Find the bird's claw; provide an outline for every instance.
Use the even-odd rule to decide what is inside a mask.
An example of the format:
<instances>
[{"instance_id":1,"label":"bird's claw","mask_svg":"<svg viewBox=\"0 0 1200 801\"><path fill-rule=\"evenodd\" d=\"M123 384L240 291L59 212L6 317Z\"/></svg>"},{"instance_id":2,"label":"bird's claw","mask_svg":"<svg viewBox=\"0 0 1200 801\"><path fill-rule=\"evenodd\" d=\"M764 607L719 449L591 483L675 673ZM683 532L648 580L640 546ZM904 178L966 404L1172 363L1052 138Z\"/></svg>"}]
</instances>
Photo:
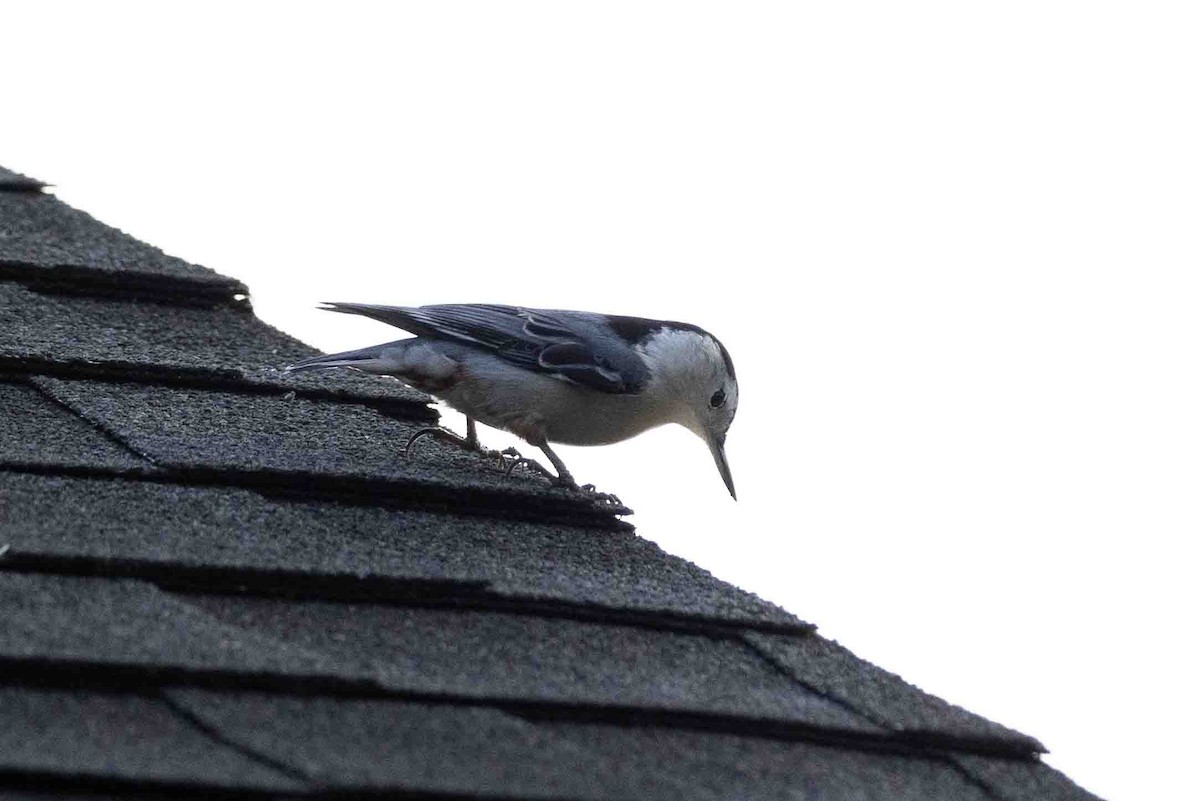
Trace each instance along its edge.
<instances>
[{"instance_id":1,"label":"bird's claw","mask_svg":"<svg viewBox=\"0 0 1200 801\"><path fill-rule=\"evenodd\" d=\"M604 502L620 505L619 499L612 495L596 492L594 485L588 484L580 488L569 473L557 475L536 461L523 456L516 448L511 446L499 451L482 448L478 440L467 437L462 437L444 428L431 426L419 429L410 436L402 451L402 455L406 458L410 456L413 446L421 439L428 436L436 437L466 450L480 453L489 460L495 459L497 468L502 471L506 477L511 477L518 466L522 466L548 479L554 486L582 491Z\"/></svg>"},{"instance_id":2,"label":"bird's claw","mask_svg":"<svg viewBox=\"0 0 1200 801\"><path fill-rule=\"evenodd\" d=\"M503 452L490 449L479 448L479 452L490 462L494 462L497 469L504 470L507 461Z\"/></svg>"},{"instance_id":3,"label":"bird's claw","mask_svg":"<svg viewBox=\"0 0 1200 801\"><path fill-rule=\"evenodd\" d=\"M429 426L419 429L410 436L402 450L402 456L408 458L414 445L421 439L428 436L433 436L464 448L472 448L468 440L442 428Z\"/></svg>"},{"instance_id":4,"label":"bird's claw","mask_svg":"<svg viewBox=\"0 0 1200 801\"><path fill-rule=\"evenodd\" d=\"M511 447L502 452L502 455L506 457L506 464L504 468L504 473L506 477L510 477L516 468L522 465L531 470L553 481L557 480L556 476L536 461L522 456Z\"/></svg>"},{"instance_id":5,"label":"bird's claw","mask_svg":"<svg viewBox=\"0 0 1200 801\"><path fill-rule=\"evenodd\" d=\"M589 483L578 487L581 491L586 493L600 502L624 507L624 505L615 494L599 492L594 485Z\"/></svg>"},{"instance_id":6,"label":"bird's claw","mask_svg":"<svg viewBox=\"0 0 1200 801\"><path fill-rule=\"evenodd\" d=\"M553 485L569 489L579 489L572 477L568 474L556 475L538 462L523 456L516 448L511 446L501 451L500 455L504 462L503 470L506 477L510 477L518 466L523 466L548 479Z\"/></svg>"},{"instance_id":7,"label":"bird's claw","mask_svg":"<svg viewBox=\"0 0 1200 801\"><path fill-rule=\"evenodd\" d=\"M496 460L496 465L506 476L511 476L516 467L523 464L527 467L553 480L557 477L538 463L522 456L516 448L511 446L500 451L482 448L478 440L460 436L444 428L431 426L419 429L410 436L402 451L403 457L408 458L415 444L425 437L435 437L465 450L479 453L489 460Z\"/></svg>"}]
</instances>

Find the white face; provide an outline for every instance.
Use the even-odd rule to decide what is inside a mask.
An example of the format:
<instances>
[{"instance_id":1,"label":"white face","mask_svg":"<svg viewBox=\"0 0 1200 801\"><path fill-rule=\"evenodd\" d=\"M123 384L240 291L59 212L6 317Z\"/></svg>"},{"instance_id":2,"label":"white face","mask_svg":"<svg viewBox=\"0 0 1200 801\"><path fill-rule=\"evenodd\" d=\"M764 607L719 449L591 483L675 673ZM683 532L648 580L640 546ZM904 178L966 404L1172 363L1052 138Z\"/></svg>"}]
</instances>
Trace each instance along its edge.
<instances>
[{"instance_id":1,"label":"white face","mask_svg":"<svg viewBox=\"0 0 1200 801\"><path fill-rule=\"evenodd\" d=\"M720 345L710 336L695 331L662 331L643 346L642 352L653 375L654 391L662 393L678 406L676 421L692 430L703 438L723 439L735 416L738 403L738 387L736 379L730 372Z\"/></svg>"},{"instance_id":2,"label":"white face","mask_svg":"<svg viewBox=\"0 0 1200 801\"><path fill-rule=\"evenodd\" d=\"M700 434L706 438L712 436L722 443L733 421L738 405L738 386L735 378L730 372L720 346L715 340L709 337L702 337L701 347L702 359L695 372L693 397L690 403L701 429Z\"/></svg>"},{"instance_id":3,"label":"white face","mask_svg":"<svg viewBox=\"0 0 1200 801\"><path fill-rule=\"evenodd\" d=\"M722 365L722 373L720 377L715 376L711 384L716 387L709 396L707 402L707 408L701 412L703 425L707 430L716 434L723 440L726 433L730 427L736 414L738 402L738 388L736 379L728 375Z\"/></svg>"},{"instance_id":4,"label":"white face","mask_svg":"<svg viewBox=\"0 0 1200 801\"><path fill-rule=\"evenodd\" d=\"M653 376L646 393L658 396L654 399L670 409L674 420L690 429L706 442L723 481L732 496L736 499L734 484L724 448L726 434L735 416L738 403L738 388L731 361L714 338L702 332L675 329L660 331L649 339L640 350Z\"/></svg>"}]
</instances>

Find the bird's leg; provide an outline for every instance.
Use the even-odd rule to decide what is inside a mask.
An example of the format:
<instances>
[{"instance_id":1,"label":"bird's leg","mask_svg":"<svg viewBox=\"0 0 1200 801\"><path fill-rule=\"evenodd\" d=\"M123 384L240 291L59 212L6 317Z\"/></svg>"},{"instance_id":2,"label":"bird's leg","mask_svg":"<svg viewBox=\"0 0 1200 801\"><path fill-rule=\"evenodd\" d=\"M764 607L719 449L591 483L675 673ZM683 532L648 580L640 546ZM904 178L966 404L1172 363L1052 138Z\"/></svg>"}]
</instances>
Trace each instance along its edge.
<instances>
[{"instance_id":1,"label":"bird's leg","mask_svg":"<svg viewBox=\"0 0 1200 801\"><path fill-rule=\"evenodd\" d=\"M543 437L539 440L528 440L533 444L537 445L549 459L557 472L556 476L537 462L524 457L514 448L510 447L501 452L503 456L513 457L505 471L506 476L510 475L518 465L524 465L550 480L553 484L572 489L578 489L605 503L617 506L623 506L619 498L612 494L597 492L595 486L590 484L579 487L561 459L551 449L547 440Z\"/></svg>"},{"instance_id":2,"label":"bird's leg","mask_svg":"<svg viewBox=\"0 0 1200 801\"><path fill-rule=\"evenodd\" d=\"M537 462L522 456L513 448L509 448L501 453L514 458L507 466L505 474L510 476L518 465L524 465L547 478L557 485L572 488L577 486L561 459L550 449L547 440L543 436L536 439L532 438L526 440L538 447L544 452L556 469L557 475L552 473Z\"/></svg>"},{"instance_id":3,"label":"bird's leg","mask_svg":"<svg viewBox=\"0 0 1200 801\"><path fill-rule=\"evenodd\" d=\"M503 469L506 463L505 452L497 451L492 449L484 448L481 443L478 434L476 421L467 415L466 420L467 433L464 442L464 447L476 451L480 453L490 460L495 459L499 468Z\"/></svg>"},{"instance_id":4,"label":"bird's leg","mask_svg":"<svg viewBox=\"0 0 1200 801\"><path fill-rule=\"evenodd\" d=\"M512 470L519 464L524 464L550 479L557 485L573 489L577 486L573 478L563 462L551 449L544 436L536 440L530 440L530 442L540 448L551 462L557 472L557 476L551 475L549 471L534 461L521 457L513 461L506 470L506 474L511 474Z\"/></svg>"},{"instance_id":5,"label":"bird's leg","mask_svg":"<svg viewBox=\"0 0 1200 801\"><path fill-rule=\"evenodd\" d=\"M577 486L573 478L563 462L553 451L549 446L549 444L544 438L540 443L536 443L539 447L552 463L557 473L557 483L565 487L574 488Z\"/></svg>"}]
</instances>

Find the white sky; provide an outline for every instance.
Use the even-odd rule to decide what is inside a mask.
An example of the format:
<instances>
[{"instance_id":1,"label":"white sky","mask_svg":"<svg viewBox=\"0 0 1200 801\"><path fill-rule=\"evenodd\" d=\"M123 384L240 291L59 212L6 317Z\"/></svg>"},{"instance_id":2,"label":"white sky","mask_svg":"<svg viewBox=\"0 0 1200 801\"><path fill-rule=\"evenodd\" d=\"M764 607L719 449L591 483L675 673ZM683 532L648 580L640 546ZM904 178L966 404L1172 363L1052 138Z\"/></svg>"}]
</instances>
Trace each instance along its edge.
<instances>
[{"instance_id":1,"label":"white sky","mask_svg":"<svg viewBox=\"0 0 1200 801\"><path fill-rule=\"evenodd\" d=\"M1200 527L1199 365L1200 29L1193 3L678 3L198 4L10 4L3 7L5 61L0 164L58 184L59 197L172 253L247 281L260 316L324 350L359 347L399 336L381 324L312 310L322 299L402 304L487 301L691 320L720 335L736 359L743 398L728 444L741 502L730 501L702 443L681 429L656 431L618 447L560 450L575 475L623 497L641 534L819 625L824 633L937 694L1044 740L1052 764L1106 799L1166 798L1191 785L1197 703L1195 538Z\"/></svg>"}]
</instances>

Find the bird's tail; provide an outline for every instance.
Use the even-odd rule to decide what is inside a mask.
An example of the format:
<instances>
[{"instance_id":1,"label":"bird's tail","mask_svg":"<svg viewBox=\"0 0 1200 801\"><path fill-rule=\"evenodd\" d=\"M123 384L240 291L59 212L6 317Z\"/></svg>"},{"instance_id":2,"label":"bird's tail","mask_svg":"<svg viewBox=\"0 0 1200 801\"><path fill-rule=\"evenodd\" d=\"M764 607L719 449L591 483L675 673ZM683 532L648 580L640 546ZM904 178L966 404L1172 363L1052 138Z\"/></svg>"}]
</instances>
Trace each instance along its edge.
<instances>
[{"instance_id":1,"label":"bird's tail","mask_svg":"<svg viewBox=\"0 0 1200 801\"><path fill-rule=\"evenodd\" d=\"M308 370L341 367L351 367L369 372L373 372L372 368L382 366L385 349L392 348L399 344L408 340L372 346L356 350L324 355L320 355L299 361L285 368L289 372L296 372Z\"/></svg>"},{"instance_id":2,"label":"bird's tail","mask_svg":"<svg viewBox=\"0 0 1200 801\"><path fill-rule=\"evenodd\" d=\"M326 311L360 315L401 329L420 336L436 335L436 330L421 318L419 309L366 304L335 302L323 302L319 308Z\"/></svg>"}]
</instances>

